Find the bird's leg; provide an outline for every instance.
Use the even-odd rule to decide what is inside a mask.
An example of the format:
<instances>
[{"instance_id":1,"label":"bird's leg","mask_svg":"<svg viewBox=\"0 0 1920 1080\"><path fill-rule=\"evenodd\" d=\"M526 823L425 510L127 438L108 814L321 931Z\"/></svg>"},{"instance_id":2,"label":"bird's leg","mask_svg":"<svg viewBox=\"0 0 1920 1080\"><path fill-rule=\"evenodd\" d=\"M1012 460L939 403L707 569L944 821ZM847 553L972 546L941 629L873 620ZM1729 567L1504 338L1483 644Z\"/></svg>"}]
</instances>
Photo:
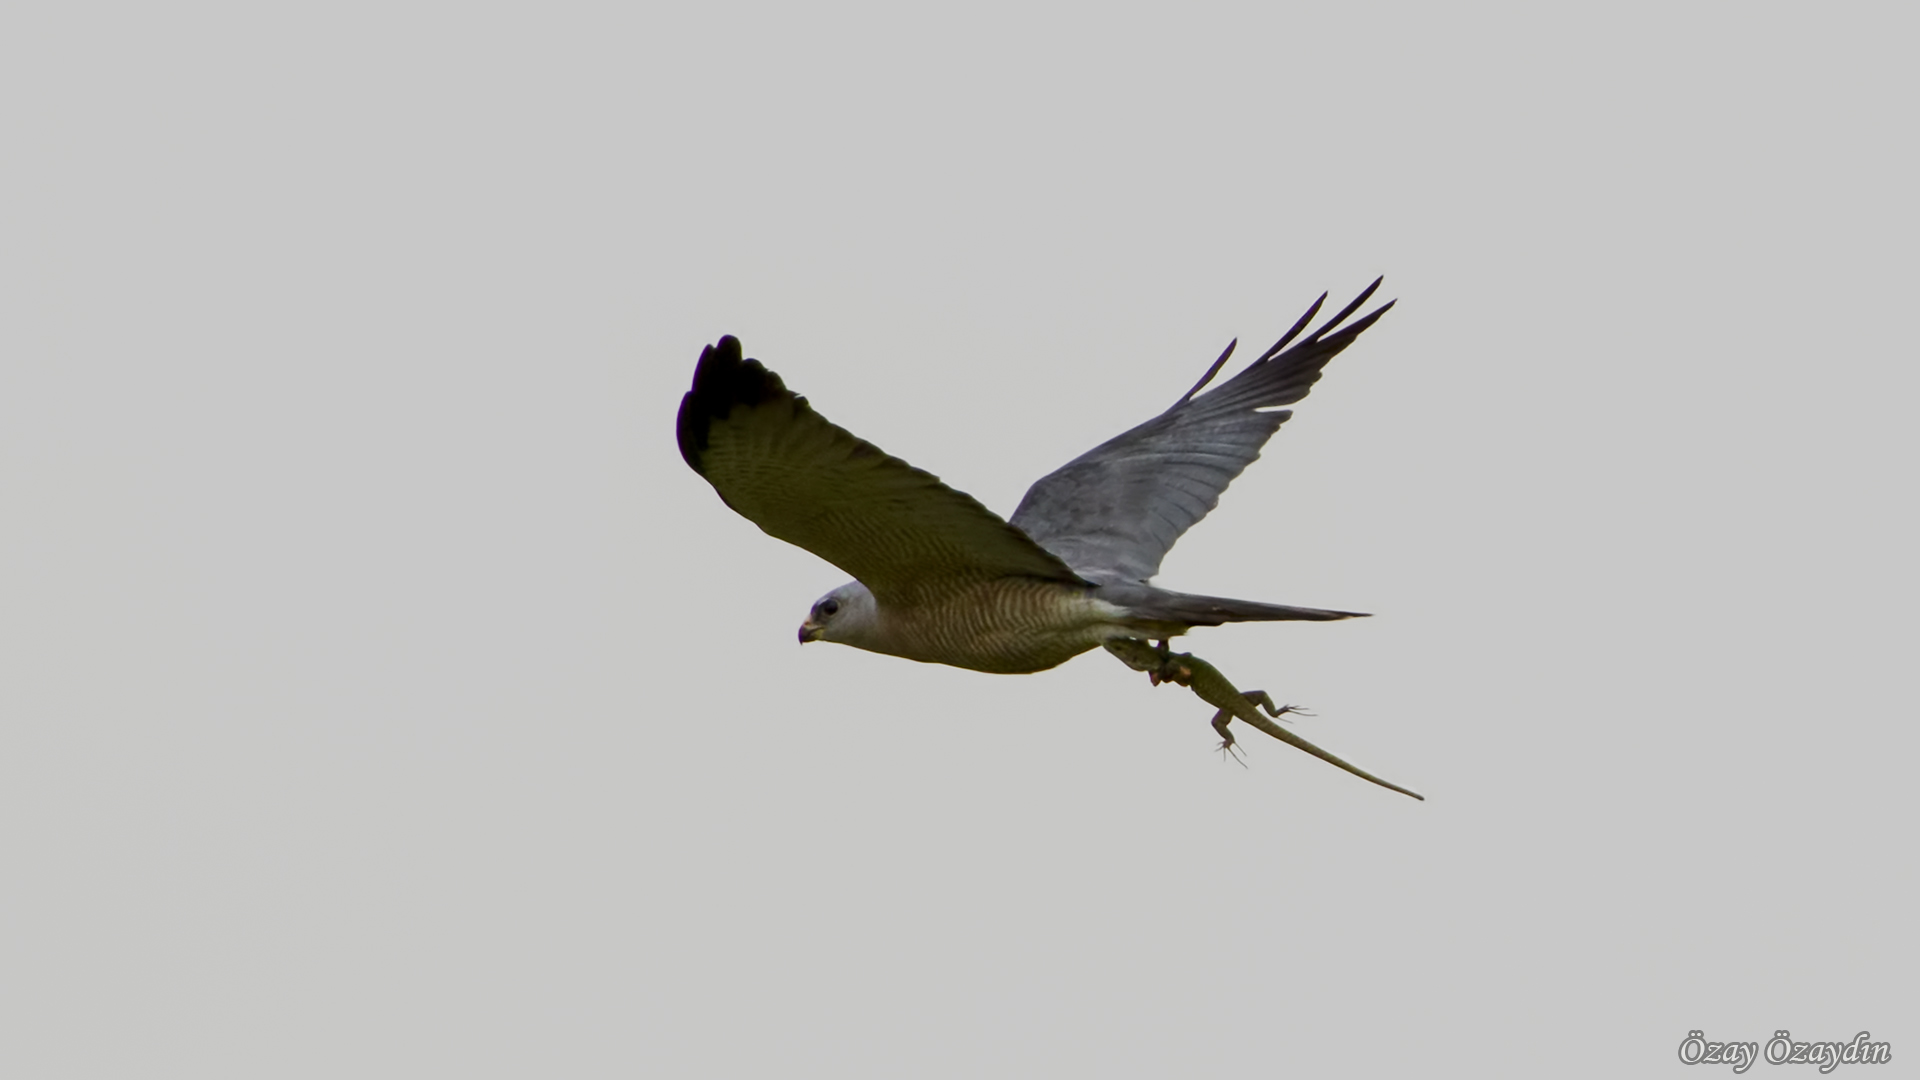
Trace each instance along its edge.
<instances>
[{"instance_id":1,"label":"bird's leg","mask_svg":"<svg viewBox=\"0 0 1920 1080\"><path fill-rule=\"evenodd\" d=\"M1163 639L1157 643L1158 667L1150 673L1150 680L1155 686L1165 681L1181 685L1190 685L1196 676L1195 663L1204 665L1204 661L1198 661L1189 653L1171 653L1167 641Z\"/></svg>"},{"instance_id":2,"label":"bird's leg","mask_svg":"<svg viewBox=\"0 0 1920 1080\"><path fill-rule=\"evenodd\" d=\"M1181 661L1190 658L1190 654L1171 654L1167 639L1161 639L1155 646L1158 662L1157 668L1150 672L1150 682L1156 686L1163 682L1174 682L1185 686L1193 674Z\"/></svg>"},{"instance_id":3,"label":"bird's leg","mask_svg":"<svg viewBox=\"0 0 1920 1080\"><path fill-rule=\"evenodd\" d=\"M1270 696L1261 690L1242 695L1214 666L1188 653L1169 654L1137 639L1118 639L1104 643L1107 649L1134 669L1148 672L1157 682L1164 680L1190 687L1200 698L1219 709L1212 724L1223 737L1223 750L1233 743L1226 726L1234 717L1271 736L1379 786L1422 800L1423 796L1360 769L1262 716L1257 704L1264 707L1274 719L1290 712L1303 712L1291 706L1273 707Z\"/></svg>"},{"instance_id":4,"label":"bird's leg","mask_svg":"<svg viewBox=\"0 0 1920 1080\"><path fill-rule=\"evenodd\" d=\"M1186 654L1171 654L1165 639L1154 645L1140 639L1123 638L1105 641L1105 648L1129 667L1148 674L1151 682L1156 686L1165 681L1178 682L1184 685L1191 673L1177 662Z\"/></svg>"}]
</instances>

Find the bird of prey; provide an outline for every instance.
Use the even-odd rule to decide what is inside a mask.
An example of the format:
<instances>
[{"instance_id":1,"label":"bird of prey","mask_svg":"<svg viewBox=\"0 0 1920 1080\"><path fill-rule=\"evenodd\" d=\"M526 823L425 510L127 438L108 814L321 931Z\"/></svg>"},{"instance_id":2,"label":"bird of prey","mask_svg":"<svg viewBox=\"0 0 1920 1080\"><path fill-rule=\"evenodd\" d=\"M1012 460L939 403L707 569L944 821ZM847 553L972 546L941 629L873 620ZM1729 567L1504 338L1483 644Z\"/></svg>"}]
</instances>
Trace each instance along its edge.
<instances>
[{"instance_id":1,"label":"bird of prey","mask_svg":"<svg viewBox=\"0 0 1920 1080\"><path fill-rule=\"evenodd\" d=\"M1194 627L1245 621L1346 619L1362 613L1187 594L1151 585L1165 555L1182 534L1215 507L1222 492L1253 460L1319 378L1325 365L1393 306L1391 301L1342 327L1381 285L1378 279L1323 326L1301 337L1327 300L1324 293L1280 340L1236 376L1203 393L1234 352L1232 342L1194 386L1165 412L1101 444L1034 483L1009 520L1001 518L973 498L829 422L728 335L703 351L677 417L677 439L684 459L732 508L767 533L814 553L856 577L818 600L799 629L800 642L831 641L879 653L993 673L1032 673L1101 646L1154 680L1186 684L1219 709L1214 725L1231 748L1230 715L1393 791L1421 797L1342 761L1260 716L1256 703L1281 716L1263 692L1240 693L1203 660L1169 651L1165 641Z\"/></svg>"}]
</instances>

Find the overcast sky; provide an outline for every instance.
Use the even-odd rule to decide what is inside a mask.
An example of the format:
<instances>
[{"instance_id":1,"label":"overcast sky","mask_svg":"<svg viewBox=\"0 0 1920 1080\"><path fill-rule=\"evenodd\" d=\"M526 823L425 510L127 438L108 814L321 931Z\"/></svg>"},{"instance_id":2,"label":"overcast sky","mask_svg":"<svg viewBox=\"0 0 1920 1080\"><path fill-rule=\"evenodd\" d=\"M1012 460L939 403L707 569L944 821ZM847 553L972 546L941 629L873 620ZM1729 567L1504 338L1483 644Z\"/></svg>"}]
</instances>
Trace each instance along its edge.
<instances>
[{"instance_id":1,"label":"overcast sky","mask_svg":"<svg viewBox=\"0 0 1920 1080\"><path fill-rule=\"evenodd\" d=\"M1232 5L1160 14L1035 4L916 14L898 6L530 5L33 5L0 18L0 937L0 1072L28 1077L653 1076L1626 1076L1678 1071L1683 1039L1890 1039L1896 1061L1916 1055L1915 648L1915 174L1913 37L1890 3L1790 17L1786 5ZM847 575L735 516L677 456L672 419L702 345L731 332L830 419L1008 513L1034 478L1172 403L1234 336L1255 356L1325 289L1337 306L1381 273L1396 308L1337 360L1261 458L1166 561L1169 588L1377 613L1366 621L1227 626L1183 639L1240 685L1316 710L1299 732L1429 799L1409 801L1249 732L1246 770L1219 759L1206 705L1095 653L1038 676L988 676L794 640L809 604Z\"/></svg>"}]
</instances>

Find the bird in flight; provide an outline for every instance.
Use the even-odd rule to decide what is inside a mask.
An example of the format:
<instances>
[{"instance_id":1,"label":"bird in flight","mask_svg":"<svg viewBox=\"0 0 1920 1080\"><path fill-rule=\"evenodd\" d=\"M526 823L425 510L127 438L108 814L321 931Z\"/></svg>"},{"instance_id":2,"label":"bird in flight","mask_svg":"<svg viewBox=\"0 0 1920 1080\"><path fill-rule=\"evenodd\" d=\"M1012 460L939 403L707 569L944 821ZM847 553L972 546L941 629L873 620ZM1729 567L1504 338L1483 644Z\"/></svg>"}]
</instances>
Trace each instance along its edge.
<instances>
[{"instance_id":1,"label":"bird in flight","mask_svg":"<svg viewBox=\"0 0 1920 1080\"><path fill-rule=\"evenodd\" d=\"M1235 350L1232 342L1195 385L1166 411L1100 445L1033 483L1010 519L1002 519L973 498L829 422L728 335L704 349L677 417L677 438L683 458L732 508L767 533L818 555L856 577L815 602L798 632L800 642L827 641L910 659L993 673L1032 673L1100 646L1154 681L1184 684L1219 709L1213 722L1227 750L1235 744L1227 723L1233 717L1376 784L1418 798L1422 797L1345 762L1268 719L1301 710L1275 707L1263 691L1239 692L1209 663L1168 649L1167 640L1194 627L1246 621L1347 619L1360 613L1180 593L1150 584L1177 539L1216 506L1220 495L1292 413L1330 361L1393 306L1391 301L1343 327L1380 286L1378 279L1340 312L1303 338L1326 294L1273 346L1233 378L1203 393Z\"/></svg>"}]
</instances>

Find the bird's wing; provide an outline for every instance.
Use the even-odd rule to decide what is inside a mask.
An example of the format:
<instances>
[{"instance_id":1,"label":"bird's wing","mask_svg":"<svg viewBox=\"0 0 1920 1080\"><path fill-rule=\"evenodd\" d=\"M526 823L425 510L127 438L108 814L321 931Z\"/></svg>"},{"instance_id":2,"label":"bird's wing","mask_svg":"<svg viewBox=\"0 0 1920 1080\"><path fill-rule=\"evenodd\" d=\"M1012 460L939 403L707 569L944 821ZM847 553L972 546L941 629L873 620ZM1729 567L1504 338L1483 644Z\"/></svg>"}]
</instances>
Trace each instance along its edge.
<instances>
[{"instance_id":1,"label":"bird's wing","mask_svg":"<svg viewBox=\"0 0 1920 1080\"><path fill-rule=\"evenodd\" d=\"M1323 326L1287 349L1319 312L1325 293L1279 342L1235 377L1206 394L1199 394L1232 354L1232 344L1191 390L1163 414L1111 439L1036 482L1023 498L1010 521L1084 576L1100 582L1145 582L1157 573L1164 556L1182 534L1215 507L1222 492L1259 454L1261 448L1292 412L1267 410L1301 401L1319 378L1323 367L1392 306L1391 301L1343 329L1339 326L1379 288L1379 279Z\"/></svg>"},{"instance_id":2,"label":"bird's wing","mask_svg":"<svg viewBox=\"0 0 1920 1080\"><path fill-rule=\"evenodd\" d=\"M678 444L687 463L710 483L728 505L769 534L817 554L857 578L882 601L924 599L969 582L1016 575L1087 585L1062 561L971 497L829 422L755 359L743 359L739 340L729 335L703 351L690 391L683 397L677 420Z\"/></svg>"}]
</instances>

